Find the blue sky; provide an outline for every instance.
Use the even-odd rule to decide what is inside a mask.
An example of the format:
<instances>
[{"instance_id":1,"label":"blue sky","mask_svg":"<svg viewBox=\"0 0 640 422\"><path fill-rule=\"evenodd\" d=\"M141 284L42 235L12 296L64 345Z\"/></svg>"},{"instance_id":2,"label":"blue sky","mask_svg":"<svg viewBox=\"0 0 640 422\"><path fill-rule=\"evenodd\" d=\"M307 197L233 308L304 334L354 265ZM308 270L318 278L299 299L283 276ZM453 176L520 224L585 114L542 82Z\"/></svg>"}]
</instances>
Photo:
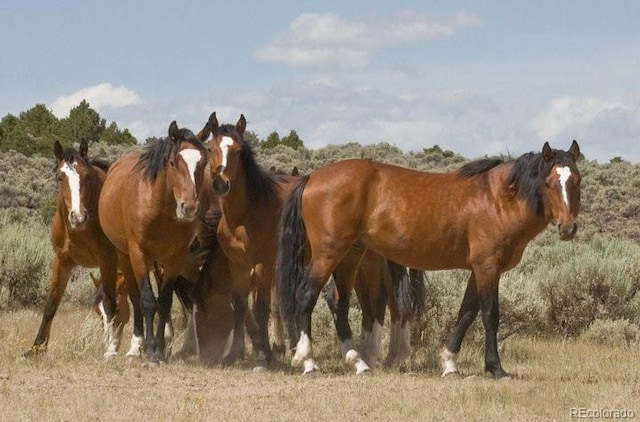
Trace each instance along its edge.
<instances>
[{"instance_id":1,"label":"blue sky","mask_svg":"<svg viewBox=\"0 0 640 422\"><path fill-rule=\"evenodd\" d=\"M60 118L84 98L108 121L115 121L143 142L148 136L165 136L169 123L175 119L179 125L199 129L214 109L222 122L235 123L241 112L248 118L248 128L264 139L275 129L283 137L293 128L310 148L355 141L365 144L386 141L410 152L437 144L469 158L540 150L544 141L565 150L575 137L587 158L605 162L616 156L640 163L640 3L635 1L389 1L172 1L13 1L2 6L3 23L0 27L0 116L20 113L42 102Z\"/></svg>"}]
</instances>

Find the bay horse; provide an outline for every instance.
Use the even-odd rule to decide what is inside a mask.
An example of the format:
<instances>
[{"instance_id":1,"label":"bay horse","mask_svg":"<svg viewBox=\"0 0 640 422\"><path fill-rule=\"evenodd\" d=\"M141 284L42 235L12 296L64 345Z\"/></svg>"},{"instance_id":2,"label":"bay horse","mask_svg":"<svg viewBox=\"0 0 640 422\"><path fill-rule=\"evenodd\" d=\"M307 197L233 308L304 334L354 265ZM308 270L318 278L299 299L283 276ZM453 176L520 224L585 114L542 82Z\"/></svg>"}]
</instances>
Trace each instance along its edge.
<instances>
[{"instance_id":1,"label":"bay horse","mask_svg":"<svg viewBox=\"0 0 640 422\"><path fill-rule=\"evenodd\" d=\"M88 142L82 139L78 151L71 147L64 149L60 143L56 140L53 150L56 161L55 171L58 189L56 211L53 217L51 231L51 238L54 254L49 282L49 290L43 312L41 324L33 344L24 356L31 356L46 351L49 339L52 322L60 303L73 269L77 266L88 268L100 268L101 282L116 286L117 268L117 254L111 243L102 230L98 214L98 199L110 164L100 159L90 159L88 155ZM118 306L123 311L116 315L115 324L106 327L108 334L106 356L113 354L118 350L119 333L114 333L113 328L121 330L121 322L126 322L128 316L123 305L127 300L127 292L123 283L118 283L116 296L115 292L105 298L105 308L110 320L114 317L114 309Z\"/></svg>"},{"instance_id":2,"label":"bay horse","mask_svg":"<svg viewBox=\"0 0 640 422\"><path fill-rule=\"evenodd\" d=\"M143 152L135 151L123 155L112 164L104 183L99 202L99 214L102 227L106 235L116 248L120 267L128 283L138 287L130 291L134 312L134 335L144 339L148 363L155 364L165 358L165 343L164 334L165 324L169 320L175 281L180 274L194 282L199 276L199 265L189 251L189 247L201 228L200 211L209 207L202 202L207 199L202 194L208 153L202 142L208 138L210 131L207 124L196 137L189 129L181 128L174 121L169 125L168 137L157 142ZM163 269L157 300L151 288L149 273L156 264ZM156 309L159 317L155 335L153 331Z\"/></svg>"},{"instance_id":3,"label":"bay horse","mask_svg":"<svg viewBox=\"0 0 640 422\"><path fill-rule=\"evenodd\" d=\"M266 369L273 355L269 342L269 317L273 322L275 341L274 350L284 344L284 334L281 327L278 298L274 283L278 243L278 227L283 204L299 178L295 176L284 175L263 169L256 161L251 145L242 137L246 127L246 119L242 114L235 125L228 124L220 125L214 112L208 122L212 132L209 148L210 168L214 194L218 195L222 216L218 229L218 238L222 249L229 258L230 271L234 282L234 301L236 318L231 356L235 358L242 356L244 348L244 327L245 321L254 347L257 364L254 370L261 371ZM359 267L361 254L356 253L355 259L345 259L336 270L337 287L340 291L336 327L341 344L341 351L347 364L354 367L357 373L368 372L370 368L353 346L351 331L348 322L348 298L355 282L355 272L346 268ZM247 317L247 297L254 291L254 306L255 328L250 329L252 319Z\"/></svg>"},{"instance_id":4,"label":"bay horse","mask_svg":"<svg viewBox=\"0 0 640 422\"><path fill-rule=\"evenodd\" d=\"M290 178L267 171L257 164L252 148L242 137L246 127L246 119L242 114L236 124L226 124L220 125L214 111L207 122L213 135L208 145L213 192L217 195L222 215L217 232L220 246L228 258L234 289L234 305L236 317L230 361L242 357L244 353L244 329L246 320L256 356L256 371L265 371L272 358L268 332L277 245L277 230L282 204L292 185ZM247 318L248 295L255 291L253 307L254 327L251 318Z\"/></svg>"},{"instance_id":5,"label":"bay horse","mask_svg":"<svg viewBox=\"0 0 640 422\"><path fill-rule=\"evenodd\" d=\"M497 348L497 331L499 323L498 287L501 273L514 267L520 261L526 245L550 223L557 225L560 240L572 239L577 231L576 219L580 209L580 174L576 165L580 151L575 139L568 151L554 150L546 141L540 153L526 153L513 162L500 159L483 159L472 162L455 171L446 173L428 173L362 159L347 160L327 165L302 178L285 203L280 224L278 264L278 286L283 316L296 351L292 359L292 366L302 365L306 374L317 368L313 355L311 335L311 316L319 294L329 276L354 244L359 244L404 266L423 270L470 269L471 273L455 327L441 353L443 375L457 372L455 359L466 331L480 309L485 332L485 370L497 379L508 376L501 364Z\"/></svg>"}]
</instances>

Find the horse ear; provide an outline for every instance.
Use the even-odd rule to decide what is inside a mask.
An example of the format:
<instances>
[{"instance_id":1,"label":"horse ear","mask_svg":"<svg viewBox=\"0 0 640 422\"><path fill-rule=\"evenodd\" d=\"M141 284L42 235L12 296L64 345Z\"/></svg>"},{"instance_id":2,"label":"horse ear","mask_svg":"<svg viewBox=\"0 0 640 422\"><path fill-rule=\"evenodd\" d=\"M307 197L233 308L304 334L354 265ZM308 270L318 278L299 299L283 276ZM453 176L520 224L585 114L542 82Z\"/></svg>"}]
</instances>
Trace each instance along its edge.
<instances>
[{"instance_id":1,"label":"horse ear","mask_svg":"<svg viewBox=\"0 0 640 422\"><path fill-rule=\"evenodd\" d=\"M62 161L63 157L63 150L61 145L59 141L56 140L54 144L54 154L58 161Z\"/></svg>"},{"instance_id":2,"label":"horse ear","mask_svg":"<svg viewBox=\"0 0 640 422\"><path fill-rule=\"evenodd\" d=\"M168 132L169 137L172 141L176 141L177 139L179 129L178 128L176 121L174 121L176 120L172 121L169 127Z\"/></svg>"},{"instance_id":3,"label":"horse ear","mask_svg":"<svg viewBox=\"0 0 640 422\"><path fill-rule=\"evenodd\" d=\"M237 123L236 124L236 130L241 134L243 134L246 128L246 120L243 114L242 113Z\"/></svg>"},{"instance_id":4,"label":"horse ear","mask_svg":"<svg viewBox=\"0 0 640 422\"><path fill-rule=\"evenodd\" d=\"M80 142L79 151L81 156L85 158L87 157L88 149L88 143L86 139L84 138L82 138Z\"/></svg>"},{"instance_id":5,"label":"horse ear","mask_svg":"<svg viewBox=\"0 0 640 422\"><path fill-rule=\"evenodd\" d=\"M574 139L568 151L570 155L574 158L574 161L578 161L578 160L580 156L580 148L576 140Z\"/></svg>"},{"instance_id":6,"label":"horse ear","mask_svg":"<svg viewBox=\"0 0 640 422\"><path fill-rule=\"evenodd\" d=\"M544 142L546 143L543 146L542 153L544 161L549 161L555 157L555 153L551 148L548 142Z\"/></svg>"},{"instance_id":7,"label":"horse ear","mask_svg":"<svg viewBox=\"0 0 640 422\"><path fill-rule=\"evenodd\" d=\"M196 136L201 142L205 142L209 137L210 133L211 133L210 124L207 122L203 128Z\"/></svg>"},{"instance_id":8,"label":"horse ear","mask_svg":"<svg viewBox=\"0 0 640 422\"><path fill-rule=\"evenodd\" d=\"M298 166L294 166L294 167L291 173L291 176L299 176L299 171L297 167Z\"/></svg>"},{"instance_id":9,"label":"horse ear","mask_svg":"<svg viewBox=\"0 0 640 422\"><path fill-rule=\"evenodd\" d=\"M217 132L219 125L216 115L216 114L215 110L209 117L208 121L209 127L212 132Z\"/></svg>"}]
</instances>

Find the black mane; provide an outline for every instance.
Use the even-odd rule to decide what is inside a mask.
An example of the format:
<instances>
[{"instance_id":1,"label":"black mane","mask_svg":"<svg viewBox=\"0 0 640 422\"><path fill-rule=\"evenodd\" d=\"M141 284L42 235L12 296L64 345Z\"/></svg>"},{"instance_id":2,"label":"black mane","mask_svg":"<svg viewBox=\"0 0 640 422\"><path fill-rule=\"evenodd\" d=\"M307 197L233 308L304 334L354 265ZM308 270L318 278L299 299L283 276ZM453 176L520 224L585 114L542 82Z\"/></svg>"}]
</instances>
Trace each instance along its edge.
<instances>
[{"instance_id":1,"label":"black mane","mask_svg":"<svg viewBox=\"0 0 640 422\"><path fill-rule=\"evenodd\" d=\"M253 149L250 143L245 140L237 131L235 126L230 124L224 124L219 127L217 132L214 136L218 134L221 136L229 136L236 142L241 144L240 158L243 164L244 172L246 179L246 185L248 197L250 202L268 202L277 196L276 185L284 176L274 174L264 169L257 163Z\"/></svg>"},{"instance_id":2,"label":"black mane","mask_svg":"<svg viewBox=\"0 0 640 422\"><path fill-rule=\"evenodd\" d=\"M515 160L505 160L501 158L487 158L474 161L465 165L458 170L459 177L468 178L480 175L503 163L512 163L512 168L505 182L505 188L513 190L516 198L525 200L536 215L544 214L544 204L540 193L546 177L554 165L561 164L568 165L573 172L578 172L575 163L570 153L560 150L553 150L553 158L548 161L544 160L542 153L529 152L522 155Z\"/></svg>"},{"instance_id":3,"label":"black mane","mask_svg":"<svg viewBox=\"0 0 640 422\"><path fill-rule=\"evenodd\" d=\"M547 161L543 157L542 153L536 153L530 152L522 155L514 162L510 173L505 182L507 188L513 189L515 193L515 197L525 200L536 214L540 215L544 213L544 204L541 195L541 191L546 177L554 165L561 164L569 166L572 172L578 172L575 162L572 156L567 152L559 150L554 150L553 158Z\"/></svg>"},{"instance_id":4,"label":"black mane","mask_svg":"<svg viewBox=\"0 0 640 422\"><path fill-rule=\"evenodd\" d=\"M461 167L458 171L459 177L464 178L469 178L484 173L497 166L504 163L504 159L500 158L485 158L470 162Z\"/></svg>"},{"instance_id":5,"label":"black mane","mask_svg":"<svg viewBox=\"0 0 640 422\"><path fill-rule=\"evenodd\" d=\"M159 173L163 170L176 148L176 144L168 137L160 140L146 149L140 156L135 168L143 172L143 178L148 181L154 181L157 177ZM191 130L184 128L178 129L177 143L188 142L197 148L204 154L206 154L206 149L200 140L195 136Z\"/></svg>"}]
</instances>

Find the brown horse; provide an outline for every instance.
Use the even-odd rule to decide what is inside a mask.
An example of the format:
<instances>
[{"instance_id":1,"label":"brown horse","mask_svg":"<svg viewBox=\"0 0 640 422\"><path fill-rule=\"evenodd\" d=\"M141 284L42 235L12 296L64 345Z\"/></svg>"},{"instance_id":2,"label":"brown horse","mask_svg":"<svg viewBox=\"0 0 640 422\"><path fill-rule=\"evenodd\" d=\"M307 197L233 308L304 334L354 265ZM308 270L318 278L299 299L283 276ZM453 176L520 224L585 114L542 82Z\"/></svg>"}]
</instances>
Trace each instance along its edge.
<instances>
[{"instance_id":1,"label":"brown horse","mask_svg":"<svg viewBox=\"0 0 640 422\"><path fill-rule=\"evenodd\" d=\"M128 283L134 283L138 288L131 291L134 308L134 335L142 337L143 329L148 362L153 363L165 357L164 329L170 315L175 279L182 274L191 282L199 278L199 266L188 249L201 228L200 211L209 207L201 202L207 198L202 196L207 158L206 149L202 143L209 135L208 125L197 136L187 129L179 129L175 121L169 125L168 137L149 147L144 153L132 152L124 155L114 162L109 171L100 196L99 213L101 224L106 235L117 249L120 267ZM149 273L156 265L162 268L162 278L157 301L150 284ZM155 337L153 331L156 308L159 318ZM139 316L144 314L144 324Z\"/></svg>"},{"instance_id":2,"label":"brown horse","mask_svg":"<svg viewBox=\"0 0 640 422\"><path fill-rule=\"evenodd\" d=\"M517 265L527 244L550 223L557 225L561 239L572 239L577 229L575 221L580 208L580 176L576 164L579 154L579 145L574 141L567 152L553 149L545 142L541 153L527 153L511 163L498 159L483 159L468 164L457 171L443 174L427 173L366 160L349 160L327 165L304 177L289 197L282 213L278 267L278 285L283 315L292 339L296 339L296 352L291 365L304 365L305 373L315 369L311 339L311 315L321 289L337 265L354 244L358 243L402 265L423 270L470 269L471 274L455 328L441 354L445 374L457 372L454 360L467 329L480 309L485 330L485 369L497 378L507 377L497 351L497 331L499 323L498 288L501 273Z\"/></svg>"},{"instance_id":3,"label":"brown horse","mask_svg":"<svg viewBox=\"0 0 640 422\"><path fill-rule=\"evenodd\" d=\"M219 125L214 112L208 122L212 132L212 138L209 143L210 168L214 194L218 195L222 216L218 229L218 238L222 249L228 257L233 281L236 319L230 360L242 357L244 350L244 326L247 312L248 296L255 288L254 313L256 328L250 330L257 362L256 370L265 370L272 357L269 342L268 330L277 246L277 230L282 204L292 185L290 177L274 174L265 170L257 164L251 146L242 138L247 122L242 114L235 125L227 124Z\"/></svg>"},{"instance_id":4,"label":"brown horse","mask_svg":"<svg viewBox=\"0 0 640 422\"><path fill-rule=\"evenodd\" d=\"M102 230L98 216L98 200L109 166L106 162L88 157L88 143L82 139L78 152L72 148L64 149L57 140L54 145L54 153L56 160L56 175L58 187L56 211L52 222L51 239L54 250L54 255L49 283L50 287L43 313L41 325L31 349L24 354L29 356L46 350L50 334L51 325L74 267L100 268L101 280L115 285L117 270L117 255L112 245ZM127 300L125 285L119 285L117 300L114 293L105 300L105 309L110 321L114 315L114 300L118 305ZM106 356L117 352L119 336L112 332L108 335ZM122 314L116 317L116 328L123 317Z\"/></svg>"}]
</instances>

